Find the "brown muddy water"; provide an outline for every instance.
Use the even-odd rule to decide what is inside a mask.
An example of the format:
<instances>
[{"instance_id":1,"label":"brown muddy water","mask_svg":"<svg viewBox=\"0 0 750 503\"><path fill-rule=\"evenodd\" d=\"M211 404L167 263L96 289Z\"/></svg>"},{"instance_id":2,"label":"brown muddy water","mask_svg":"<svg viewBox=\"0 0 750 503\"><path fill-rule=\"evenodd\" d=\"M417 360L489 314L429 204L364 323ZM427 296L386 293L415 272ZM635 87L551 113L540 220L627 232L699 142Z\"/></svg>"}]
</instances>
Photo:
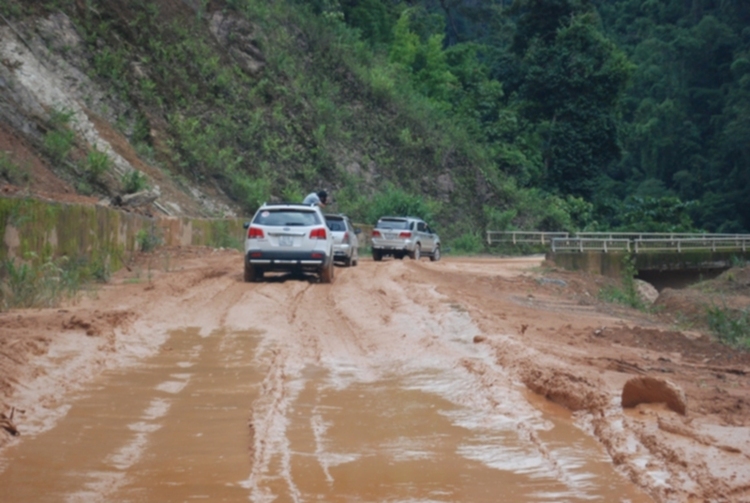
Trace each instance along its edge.
<instances>
[{"instance_id":1,"label":"brown muddy water","mask_svg":"<svg viewBox=\"0 0 750 503\"><path fill-rule=\"evenodd\" d=\"M615 470L603 449L580 429L567 411L529 393L516 384L499 382L490 393L475 394L472 382L461 368L447 368L438 362L386 364L378 373L364 373L349 362L298 362L280 369L272 363L279 356L259 333L218 331L202 337L198 328L176 331L159 354L138 367L107 373L73 401L67 415L52 429L14 445L3 454L0 483L3 502L279 502L627 502L636 503L653 501ZM274 379L285 382L282 394L273 395Z\"/></svg>"}]
</instances>

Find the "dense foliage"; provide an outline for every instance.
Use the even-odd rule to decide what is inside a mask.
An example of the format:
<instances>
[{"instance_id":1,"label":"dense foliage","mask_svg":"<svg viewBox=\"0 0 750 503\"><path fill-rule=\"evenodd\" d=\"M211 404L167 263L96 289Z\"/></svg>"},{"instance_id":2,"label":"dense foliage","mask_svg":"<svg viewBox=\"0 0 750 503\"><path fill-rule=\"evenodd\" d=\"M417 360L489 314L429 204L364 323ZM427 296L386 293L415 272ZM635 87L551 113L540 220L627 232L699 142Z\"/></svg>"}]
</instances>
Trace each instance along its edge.
<instances>
[{"instance_id":1,"label":"dense foliage","mask_svg":"<svg viewBox=\"0 0 750 503\"><path fill-rule=\"evenodd\" d=\"M62 10L73 19L86 40L92 74L133 107L121 125L143 157L193 181L218 184L251 212L263 199L299 199L309 190L324 186L332 191L338 208L360 221L373 220L378 212L407 210L437 221L442 235L476 247L485 229L535 228L541 230L702 230L729 232L750 231L750 28L750 3L713 0L646 2L639 0L304 0L149 1L145 0L33 1L10 0L0 10L12 20ZM216 11L250 21L253 43L263 59L262 71L248 72L238 66L231 49L219 45L208 28ZM149 133L161 129L163 139Z\"/></svg>"},{"instance_id":2,"label":"dense foliage","mask_svg":"<svg viewBox=\"0 0 750 503\"><path fill-rule=\"evenodd\" d=\"M548 193L577 197L593 205L589 221L573 223L608 229L750 231L750 3L712 0L645 2L639 0L497 0L493 1L445 0L342 2L338 3L347 21L375 46L386 44L393 60L406 62L416 88L465 120L473 138L488 148L498 169L513 175L521 187L538 187ZM444 58L436 54L435 40L442 40ZM393 27L391 39L383 36L388 19ZM321 1L330 11L337 2ZM409 13L410 24L406 28L403 13Z\"/></svg>"}]
</instances>

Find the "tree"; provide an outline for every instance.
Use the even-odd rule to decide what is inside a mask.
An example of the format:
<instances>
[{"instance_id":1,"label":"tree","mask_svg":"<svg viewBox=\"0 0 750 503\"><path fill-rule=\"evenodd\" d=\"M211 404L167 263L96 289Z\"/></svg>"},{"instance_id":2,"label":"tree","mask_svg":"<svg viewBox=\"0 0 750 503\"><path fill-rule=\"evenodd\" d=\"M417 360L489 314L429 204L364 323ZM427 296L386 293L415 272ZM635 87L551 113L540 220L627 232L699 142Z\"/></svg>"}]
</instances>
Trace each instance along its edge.
<instances>
[{"instance_id":1,"label":"tree","mask_svg":"<svg viewBox=\"0 0 750 503\"><path fill-rule=\"evenodd\" d=\"M526 40L516 39L515 48L526 48L522 55L521 70L525 78L519 90L524 116L537 124L545 140L544 155L546 169L545 186L550 190L590 198L595 180L603 172L605 167L620 156L620 146L618 140L618 105L632 71L632 66L623 53L601 33L595 13L583 10L572 1L554 0L548 9L526 13L519 21L519 26ZM547 4L536 0L527 0L526 5Z\"/></svg>"}]
</instances>

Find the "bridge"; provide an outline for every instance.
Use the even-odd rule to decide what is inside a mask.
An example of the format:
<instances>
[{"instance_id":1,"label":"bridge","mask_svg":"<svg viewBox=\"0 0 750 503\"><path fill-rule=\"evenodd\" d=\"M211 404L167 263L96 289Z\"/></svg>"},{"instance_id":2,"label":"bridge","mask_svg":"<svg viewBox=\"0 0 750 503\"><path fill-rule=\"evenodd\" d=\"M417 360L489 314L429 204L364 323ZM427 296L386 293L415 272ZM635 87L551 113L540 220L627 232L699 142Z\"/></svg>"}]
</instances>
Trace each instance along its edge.
<instances>
[{"instance_id":1,"label":"bridge","mask_svg":"<svg viewBox=\"0 0 750 503\"><path fill-rule=\"evenodd\" d=\"M529 231L487 231L486 237L488 245L525 246L545 249L547 260L564 269L581 270L616 277L621 276L624 256L632 257L639 277L654 282L676 273L684 275L714 276L737 263L750 260L750 234L671 233L587 232L574 233Z\"/></svg>"}]
</instances>

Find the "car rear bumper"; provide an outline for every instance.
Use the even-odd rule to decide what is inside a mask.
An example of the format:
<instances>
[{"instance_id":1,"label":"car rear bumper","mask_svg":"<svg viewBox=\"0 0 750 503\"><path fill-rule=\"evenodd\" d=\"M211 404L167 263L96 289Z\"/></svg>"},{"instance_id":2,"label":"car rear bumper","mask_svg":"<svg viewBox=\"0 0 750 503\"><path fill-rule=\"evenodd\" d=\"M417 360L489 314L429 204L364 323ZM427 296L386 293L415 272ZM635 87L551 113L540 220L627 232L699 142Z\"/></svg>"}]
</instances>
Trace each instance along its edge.
<instances>
[{"instance_id":1,"label":"car rear bumper","mask_svg":"<svg viewBox=\"0 0 750 503\"><path fill-rule=\"evenodd\" d=\"M409 241L393 240L384 240L372 239L372 248L386 252L389 251L413 251L414 246L413 242Z\"/></svg>"},{"instance_id":2,"label":"car rear bumper","mask_svg":"<svg viewBox=\"0 0 750 503\"><path fill-rule=\"evenodd\" d=\"M309 270L316 270L323 266L328 264L332 257L325 253L317 251L308 251L304 252L296 251L273 251L249 250L246 254L246 261L253 266L260 267L266 270L292 270L296 269Z\"/></svg>"},{"instance_id":3,"label":"car rear bumper","mask_svg":"<svg viewBox=\"0 0 750 503\"><path fill-rule=\"evenodd\" d=\"M352 252L352 248L351 245L345 244L341 244L339 245L334 245L333 254L334 252L334 257L343 257L350 256Z\"/></svg>"}]
</instances>

